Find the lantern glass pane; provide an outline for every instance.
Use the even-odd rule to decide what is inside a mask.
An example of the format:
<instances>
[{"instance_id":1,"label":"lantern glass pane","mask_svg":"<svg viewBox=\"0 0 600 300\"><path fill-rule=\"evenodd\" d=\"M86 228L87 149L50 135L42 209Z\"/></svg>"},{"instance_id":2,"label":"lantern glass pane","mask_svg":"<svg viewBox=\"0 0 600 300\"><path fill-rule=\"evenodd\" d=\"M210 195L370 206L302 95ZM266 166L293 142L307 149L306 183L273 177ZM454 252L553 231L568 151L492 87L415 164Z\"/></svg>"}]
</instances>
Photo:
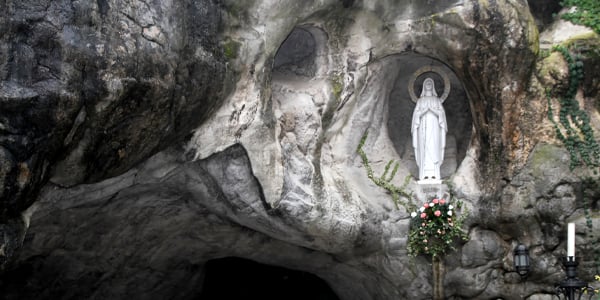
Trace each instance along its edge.
<instances>
[{"instance_id":1,"label":"lantern glass pane","mask_svg":"<svg viewBox=\"0 0 600 300\"><path fill-rule=\"evenodd\" d=\"M523 254L520 254L519 257L519 266L527 266L527 256Z\"/></svg>"}]
</instances>

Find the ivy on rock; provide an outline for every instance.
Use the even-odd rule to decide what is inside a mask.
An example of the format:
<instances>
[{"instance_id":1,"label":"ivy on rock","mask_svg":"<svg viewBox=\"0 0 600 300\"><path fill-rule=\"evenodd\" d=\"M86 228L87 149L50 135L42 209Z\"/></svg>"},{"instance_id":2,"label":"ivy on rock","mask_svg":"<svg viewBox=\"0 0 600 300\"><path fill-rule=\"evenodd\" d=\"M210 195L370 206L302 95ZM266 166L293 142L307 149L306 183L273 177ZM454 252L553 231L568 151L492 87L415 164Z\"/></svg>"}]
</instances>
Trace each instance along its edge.
<instances>
[{"instance_id":1,"label":"ivy on rock","mask_svg":"<svg viewBox=\"0 0 600 300\"><path fill-rule=\"evenodd\" d=\"M577 91L584 75L583 68L583 64L579 55L573 55L566 46L555 46L553 50L561 53L567 62L569 71L569 79L568 88L564 95L553 95L552 91L547 91L549 109L548 110L548 116L550 120L554 125L557 138L562 142L567 149L570 155L570 168L573 169L579 166L586 165L591 168L600 166L600 147L594 136L594 132L590 123L589 115L580 107L576 97ZM552 97L558 98L559 104L559 119L557 123L554 119L554 114L551 101Z\"/></svg>"}]
</instances>

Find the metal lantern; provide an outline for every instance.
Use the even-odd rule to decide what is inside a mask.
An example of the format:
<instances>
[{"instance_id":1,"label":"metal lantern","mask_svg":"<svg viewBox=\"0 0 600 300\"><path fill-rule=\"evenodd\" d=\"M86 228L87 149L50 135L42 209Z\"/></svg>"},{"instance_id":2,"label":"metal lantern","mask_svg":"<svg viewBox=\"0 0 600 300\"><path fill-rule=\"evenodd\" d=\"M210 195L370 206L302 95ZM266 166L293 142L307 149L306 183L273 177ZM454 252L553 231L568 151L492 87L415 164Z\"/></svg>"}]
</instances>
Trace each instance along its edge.
<instances>
[{"instance_id":1,"label":"metal lantern","mask_svg":"<svg viewBox=\"0 0 600 300\"><path fill-rule=\"evenodd\" d=\"M530 263L529 254L528 250L526 246L522 244L519 244L514 250L514 266L518 274L524 277L527 275L530 269Z\"/></svg>"}]
</instances>

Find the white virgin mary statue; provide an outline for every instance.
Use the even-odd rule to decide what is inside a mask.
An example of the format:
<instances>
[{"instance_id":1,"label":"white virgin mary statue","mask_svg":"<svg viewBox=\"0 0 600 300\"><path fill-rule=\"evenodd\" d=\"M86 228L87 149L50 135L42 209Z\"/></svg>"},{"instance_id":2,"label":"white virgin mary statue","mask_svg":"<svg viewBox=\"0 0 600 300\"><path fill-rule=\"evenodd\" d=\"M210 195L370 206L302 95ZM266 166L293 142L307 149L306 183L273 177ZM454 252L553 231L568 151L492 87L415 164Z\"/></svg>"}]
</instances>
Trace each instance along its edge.
<instances>
[{"instance_id":1,"label":"white virgin mary statue","mask_svg":"<svg viewBox=\"0 0 600 300\"><path fill-rule=\"evenodd\" d=\"M443 161L446 138L447 126L445 112L442 104L442 100L437 95L435 88L433 79L427 77L423 83L422 92L417 102L413 114L411 130L416 162L419 169L419 179L420 183L441 183L440 170Z\"/></svg>"}]
</instances>

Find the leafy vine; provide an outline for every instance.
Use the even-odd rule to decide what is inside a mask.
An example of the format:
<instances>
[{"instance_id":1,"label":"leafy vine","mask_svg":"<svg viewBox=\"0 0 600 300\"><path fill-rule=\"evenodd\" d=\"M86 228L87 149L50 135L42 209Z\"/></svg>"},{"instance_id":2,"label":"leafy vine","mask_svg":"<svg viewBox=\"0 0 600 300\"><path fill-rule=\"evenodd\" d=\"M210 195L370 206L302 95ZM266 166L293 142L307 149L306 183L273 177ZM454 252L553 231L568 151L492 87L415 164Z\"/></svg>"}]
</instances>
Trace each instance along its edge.
<instances>
[{"instance_id":1,"label":"leafy vine","mask_svg":"<svg viewBox=\"0 0 600 300\"><path fill-rule=\"evenodd\" d=\"M390 160L386 165L383 173L380 177L376 177L369 162L367 155L363 149L364 144L368 136L368 132L365 132L361 139L356 151L361 157L363 165L366 169L368 178L377 185L387 190L391 195L397 209L400 203L408 212L415 206L407 201L401 201L399 196L409 199L413 196L404 190L410 181L410 177L405 178L403 185L399 187L391 183L397 172L399 167L398 161L394 164L394 160ZM390 169L393 163L394 165L392 172L387 176Z\"/></svg>"},{"instance_id":2,"label":"leafy vine","mask_svg":"<svg viewBox=\"0 0 600 300\"><path fill-rule=\"evenodd\" d=\"M581 109L575 97L579 86L584 76L583 69L583 64L579 56L572 55L566 47L562 46L556 46L552 49L561 53L567 62L569 69L569 82L567 92L563 95L555 95L558 97L560 106L559 111L559 122L554 121L554 114L551 101L552 97L551 92L547 91L549 109L548 110L548 118L553 123L557 137L565 146L569 152L570 156L570 168L573 169L584 164L591 168L600 166L600 147L594 137L594 133L590 123L590 119L587 113Z\"/></svg>"},{"instance_id":3,"label":"leafy vine","mask_svg":"<svg viewBox=\"0 0 600 300\"><path fill-rule=\"evenodd\" d=\"M559 3L564 7L574 7L560 17L573 23L586 26L592 29L595 33L600 34L600 2L596 0L565 0ZM593 225L590 210L590 203L586 202L584 210L586 219L586 225L593 233ZM594 144L590 146L591 153L594 164L587 164L591 167L598 167L598 144L594 142ZM591 241L596 250L595 257L596 266L597 270L600 270L600 251L598 247L599 242L599 238L597 237ZM565 53L569 53L565 47L561 47L559 51L563 54L569 63L569 70L572 79L571 65ZM580 61L575 62L576 66L580 68L584 65ZM580 71L579 78L581 79L584 73ZM600 277L597 276L596 280L600 280ZM591 130L588 135L592 135ZM597 170L594 170L594 174L596 174ZM584 180L584 184L589 183Z\"/></svg>"},{"instance_id":4,"label":"leafy vine","mask_svg":"<svg viewBox=\"0 0 600 300\"><path fill-rule=\"evenodd\" d=\"M548 106L548 117L554 126L557 138L564 144L570 155L570 170L584 165L593 170L596 175L600 162L600 146L594 137L594 133L587 113L579 107L579 104L575 98L581 82L584 78L583 65L580 55L573 55L566 46L554 46L552 50L561 53L568 65L569 75L568 87L566 92L562 95L554 95L549 91L547 91ZM584 195L584 211L587 227L593 232L593 227L590 198ZM552 107L552 100L553 96L557 98L560 106L559 113L559 121L555 122ZM595 256L596 268L600 267L600 254L596 251ZM596 180L586 178L582 181L585 191L585 186ZM598 242L597 238L592 237L592 243L596 250Z\"/></svg>"}]
</instances>

